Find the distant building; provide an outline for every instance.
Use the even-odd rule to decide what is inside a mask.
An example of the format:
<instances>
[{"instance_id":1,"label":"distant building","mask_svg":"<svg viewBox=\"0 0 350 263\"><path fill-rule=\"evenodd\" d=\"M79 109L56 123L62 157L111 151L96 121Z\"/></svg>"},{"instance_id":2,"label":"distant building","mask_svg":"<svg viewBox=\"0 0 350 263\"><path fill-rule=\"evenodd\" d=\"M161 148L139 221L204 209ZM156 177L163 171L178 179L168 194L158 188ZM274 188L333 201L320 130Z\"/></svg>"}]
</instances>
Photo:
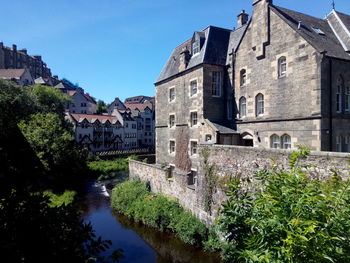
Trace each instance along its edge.
<instances>
[{"instance_id":1,"label":"distant building","mask_svg":"<svg viewBox=\"0 0 350 263\"><path fill-rule=\"evenodd\" d=\"M151 103L152 99L154 102L154 97L150 97L141 95L137 96L131 97L125 99L124 103L128 104L137 103L135 104L146 103Z\"/></svg>"},{"instance_id":2,"label":"distant building","mask_svg":"<svg viewBox=\"0 0 350 263\"><path fill-rule=\"evenodd\" d=\"M137 139L137 122L132 118L130 113L121 113L116 111L114 116L87 114L81 114L67 113L67 118L73 123L75 132L75 138L76 142L90 150L92 152L96 152L118 150L126 150L138 148Z\"/></svg>"},{"instance_id":3,"label":"distant building","mask_svg":"<svg viewBox=\"0 0 350 263\"><path fill-rule=\"evenodd\" d=\"M126 108L123 102L117 97L114 101L109 104L107 111L108 115L111 115L115 109L125 111L126 109Z\"/></svg>"},{"instance_id":4,"label":"distant building","mask_svg":"<svg viewBox=\"0 0 350 263\"><path fill-rule=\"evenodd\" d=\"M96 109L96 102L89 94L84 92L85 91L81 88L80 88L76 90L68 90L66 93L72 98L73 102L74 103L70 104L68 108L69 112L73 113L88 114L95 114L97 110Z\"/></svg>"},{"instance_id":5,"label":"distant building","mask_svg":"<svg viewBox=\"0 0 350 263\"><path fill-rule=\"evenodd\" d=\"M4 46L3 42L0 42L0 69L22 69L27 68L34 79L41 78L48 79L52 77L50 67L49 69L44 61L43 63L42 57L37 55L35 56L28 55L26 49L22 49L18 50L16 45L13 45L12 48Z\"/></svg>"},{"instance_id":6,"label":"distant building","mask_svg":"<svg viewBox=\"0 0 350 263\"><path fill-rule=\"evenodd\" d=\"M18 84L28 86L33 85L35 84L33 79L30 73L27 69L0 69L0 79L3 79L15 82Z\"/></svg>"}]
</instances>

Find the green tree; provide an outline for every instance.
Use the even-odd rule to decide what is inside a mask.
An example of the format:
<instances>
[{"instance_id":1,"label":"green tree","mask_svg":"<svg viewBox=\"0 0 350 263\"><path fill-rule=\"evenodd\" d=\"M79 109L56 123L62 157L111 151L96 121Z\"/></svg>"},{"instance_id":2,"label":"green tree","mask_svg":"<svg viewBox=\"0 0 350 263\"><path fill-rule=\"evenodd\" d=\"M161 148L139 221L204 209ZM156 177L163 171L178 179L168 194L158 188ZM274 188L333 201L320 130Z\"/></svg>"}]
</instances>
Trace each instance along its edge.
<instances>
[{"instance_id":1,"label":"green tree","mask_svg":"<svg viewBox=\"0 0 350 263\"><path fill-rule=\"evenodd\" d=\"M50 87L42 85L35 85L31 90L31 95L38 112L46 113L50 112L54 112L62 116L64 115L65 108L72 102L71 98L57 89Z\"/></svg>"},{"instance_id":2,"label":"green tree","mask_svg":"<svg viewBox=\"0 0 350 263\"><path fill-rule=\"evenodd\" d=\"M107 107L106 103L102 100L98 100L97 103L97 114L107 113Z\"/></svg>"}]
</instances>

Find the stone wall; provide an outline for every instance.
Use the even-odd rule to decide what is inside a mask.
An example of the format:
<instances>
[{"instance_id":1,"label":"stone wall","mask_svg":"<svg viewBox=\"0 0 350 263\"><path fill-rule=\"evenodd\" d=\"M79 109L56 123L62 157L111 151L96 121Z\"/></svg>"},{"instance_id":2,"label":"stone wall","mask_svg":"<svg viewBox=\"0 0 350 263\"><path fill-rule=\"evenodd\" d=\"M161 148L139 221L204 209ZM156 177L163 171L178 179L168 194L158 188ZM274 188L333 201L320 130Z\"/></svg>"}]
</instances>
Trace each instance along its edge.
<instances>
[{"instance_id":1,"label":"stone wall","mask_svg":"<svg viewBox=\"0 0 350 263\"><path fill-rule=\"evenodd\" d=\"M238 177L243 180L252 179L254 172L263 169L271 169L277 165L282 168L288 168L288 157L292 151L287 150L256 148L235 146L215 145L200 145L199 152L206 146L210 153L208 160L210 164L215 164L216 168L216 172L220 179L219 187L212 198L213 202L211 215L206 212L204 206L204 191L203 180L204 172L202 155L199 156L200 162L197 168L198 174L197 182L195 187L189 187L187 184L187 174L175 169L172 173L169 168L158 165L147 164L133 160L129 161L129 173L131 178L137 178L145 182L149 182L153 192L157 193L161 193L167 196L178 200L181 205L188 209L201 220L209 225L214 221L218 214L221 205L227 198L223 191L225 179L231 176ZM335 168L342 177L346 178L349 176L348 161L349 155L344 153L318 152L311 152L308 158L299 164L310 164L314 166L307 170L311 177L320 179L324 179L332 175L331 169Z\"/></svg>"}]
</instances>

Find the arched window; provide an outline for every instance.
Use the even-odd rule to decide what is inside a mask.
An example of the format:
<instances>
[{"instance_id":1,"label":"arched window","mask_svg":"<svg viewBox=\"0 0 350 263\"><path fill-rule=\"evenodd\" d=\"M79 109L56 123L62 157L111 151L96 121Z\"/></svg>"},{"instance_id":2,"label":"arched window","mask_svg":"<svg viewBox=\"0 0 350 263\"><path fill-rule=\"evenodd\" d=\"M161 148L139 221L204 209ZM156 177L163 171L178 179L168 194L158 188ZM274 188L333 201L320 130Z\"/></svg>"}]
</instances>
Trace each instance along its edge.
<instances>
[{"instance_id":1,"label":"arched window","mask_svg":"<svg viewBox=\"0 0 350 263\"><path fill-rule=\"evenodd\" d=\"M342 76L339 76L337 80L337 84L336 101L336 110L338 113L342 112L342 104L344 88L344 81Z\"/></svg>"},{"instance_id":2,"label":"arched window","mask_svg":"<svg viewBox=\"0 0 350 263\"><path fill-rule=\"evenodd\" d=\"M246 83L246 70L244 69L243 68L240 72L240 85L241 87L245 85Z\"/></svg>"},{"instance_id":3,"label":"arched window","mask_svg":"<svg viewBox=\"0 0 350 263\"><path fill-rule=\"evenodd\" d=\"M286 57L283 56L278 59L278 76L281 77L286 75L287 67Z\"/></svg>"},{"instance_id":4,"label":"arched window","mask_svg":"<svg viewBox=\"0 0 350 263\"><path fill-rule=\"evenodd\" d=\"M345 89L345 111L348 112L350 111L350 88L348 85Z\"/></svg>"},{"instance_id":5,"label":"arched window","mask_svg":"<svg viewBox=\"0 0 350 263\"><path fill-rule=\"evenodd\" d=\"M263 115L264 113L264 95L260 93L256 96L255 100L256 106L256 116Z\"/></svg>"},{"instance_id":6,"label":"arched window","mask_svg":"<svg viewBox=\"0 0 350 263\"><path fill-rule=\"evenodd\" d=\"M280 137L277 135L275 134L271 136L270 139L271 148L280 148Z\"/></svg>"},{"instance_id":7,"label":"arched window","mask_svg":"<svg viewBox=\"0 0 350 263\"><path fill-rule=\"evenodd\" d=\"M282 148L285 149L291 149L291 138L288 134L284 134L281 138L282 144Z\"/></svg>"},{"instance_id":8,"label":"arched window","mask_svg":"<svg viewBox=\"0 0 350 263\"><path fill-rule=\"evenodd\" d=\"M241 118L246 116L246 99L245 97L241 97L239 101L239 117Z\"/></svg>"}]
</instances>

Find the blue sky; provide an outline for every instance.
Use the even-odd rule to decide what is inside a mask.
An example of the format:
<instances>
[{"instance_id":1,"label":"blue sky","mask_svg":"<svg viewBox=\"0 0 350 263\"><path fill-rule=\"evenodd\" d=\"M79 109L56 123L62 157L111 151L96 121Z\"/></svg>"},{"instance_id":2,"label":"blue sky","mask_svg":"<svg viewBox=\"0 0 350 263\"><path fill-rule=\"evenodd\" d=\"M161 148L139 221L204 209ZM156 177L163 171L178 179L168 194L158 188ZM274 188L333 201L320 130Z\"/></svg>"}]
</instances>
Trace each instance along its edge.
<instances>
[{"instance_id":1,"label":"blue sky","mask_svg":"<svg viewBox=\"0 0 350 263\"><path fill-rule=\"evenodd\" d=\"M17 43L18 48L27 48L29 54L34 55L39 54L52 70L53 73L77 83L93 96L110 103L115 97L124 98L141 94L153 96L155 92L154 83L171 53L172 49L187 39L191 37L194 31L203 29L209 25L213 25L226 28L233 28L236 24L237 16L243 8L251 15L252 0L221 0L217 1L203 0L59 0L14 0L8 1L0 0L1 8L0 39L7 47ZM331 11L331 0L275 0L273 4L322 18ZM336 0L336 10L350 14L350 0Z\"/></svg>"}]
</instances>

